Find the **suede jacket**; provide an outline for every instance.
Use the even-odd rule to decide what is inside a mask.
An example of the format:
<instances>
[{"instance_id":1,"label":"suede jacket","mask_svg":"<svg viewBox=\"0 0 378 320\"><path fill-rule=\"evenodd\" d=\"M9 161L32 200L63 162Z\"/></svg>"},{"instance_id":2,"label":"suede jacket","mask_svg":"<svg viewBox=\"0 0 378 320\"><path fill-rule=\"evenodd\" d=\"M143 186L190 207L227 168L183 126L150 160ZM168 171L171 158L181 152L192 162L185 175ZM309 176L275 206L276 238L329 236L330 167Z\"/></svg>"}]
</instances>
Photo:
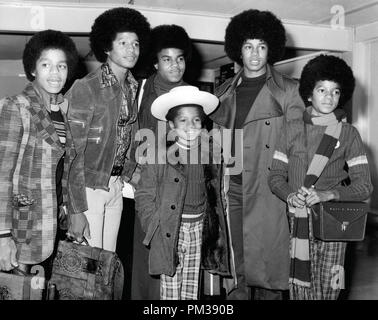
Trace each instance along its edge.
<instances>
[{"instance_id":1,"label":"suede jacket","mask_svg":"<svg viewBox=\"0 0 378 320\"><path fill-rule=\"evenodd\" d=\"M170 276L174 275L178 261L177 248L181 218L187 186L187 167L179 163L174 165L168 164L147 164L142 166L141 177L135 194L136 209L143 230L146 234L143 243L150 248L149 259L149 273L153 275L165 274ZM207 195L206 213L204 221L202 240L202 253L201 264L202 268L218 274L226 276L230 275L229 258L229 250L225 211L225 205L222 190L222 164L203 164L205 176Z\"/></svg>"},{"instance_id":2,"label":"suede jacket","mask_svg":"<svg viewBox=\"0 0 378 320\"><path fill-rule=\"evenodd\" d=\"M68 208L70 213L81 213L88 210L85 187L96 189L108 190L108 185L116 153L117 125L122 99L122 90L118 82L110 86L102 86L102 71L101 67L79 80L76 81L66 95L69 101L68 119L78 155L74 161L69 176L69 192L71 200ZM136 143L134 138L139 125L137 120L131 124L131 144L126 154L126 158L121 176L124 181L128 182L131 178L136 166L135 155ZM132 101L133 112L137 113L136 101Z\"/></svg>"}]
</instances>

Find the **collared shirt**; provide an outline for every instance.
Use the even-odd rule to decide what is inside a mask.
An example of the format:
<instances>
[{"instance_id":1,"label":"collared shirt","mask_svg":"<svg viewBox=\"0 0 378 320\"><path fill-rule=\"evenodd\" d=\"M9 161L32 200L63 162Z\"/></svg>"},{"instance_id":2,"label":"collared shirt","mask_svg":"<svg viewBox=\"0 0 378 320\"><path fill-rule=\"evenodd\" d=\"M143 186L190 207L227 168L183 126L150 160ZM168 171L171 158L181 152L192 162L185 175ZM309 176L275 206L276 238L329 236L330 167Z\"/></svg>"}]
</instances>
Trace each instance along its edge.
<instances>
[{"instance_id":1,"label":"collared shirt","mask_svg":"<svg viewBox=\"0 0 378 320\"><path fill-rule=\"evenodd\" d=\"M101 66L102 70L102 76L101 87L104 88L116 85L120 85L122 91L122 99L119 117L117 124L117 137L116 142L117 146L115 159L114 160L113 167L121 167L124 165L126 154L131 142L131 123L136 122L137 114L133 110L133 104L135 100L138 84L130 71L127 71L124 84L122 87L119 83L116 77L112 71L108 63L105 63Z\"/></svg>"}]
</instances>

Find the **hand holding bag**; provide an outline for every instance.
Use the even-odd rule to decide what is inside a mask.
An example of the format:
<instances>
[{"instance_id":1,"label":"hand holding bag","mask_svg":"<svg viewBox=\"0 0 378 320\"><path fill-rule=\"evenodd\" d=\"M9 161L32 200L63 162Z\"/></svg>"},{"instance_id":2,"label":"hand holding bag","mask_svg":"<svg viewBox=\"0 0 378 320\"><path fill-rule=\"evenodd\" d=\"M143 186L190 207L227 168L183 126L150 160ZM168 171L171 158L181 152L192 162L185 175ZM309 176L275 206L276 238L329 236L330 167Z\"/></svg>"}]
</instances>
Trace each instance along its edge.
<instances>
[{"instance_id":1,"label":"hand holding bag","mask_svg":"<svg viewBox=\"0 0 378 320\"><path fill-rule=\"evenodd\" d=\"M363 202L334 202L331 201L327 202L321 202L311 207L312 218L313 236L323 241L361 241L364 239L367 217L368 204Z\"/></svg>"},{"instance_id":2,"label":"hand holding bag","mask_svg":"<svg viewBox=\"0 0 378 320\"><path fill-rule=\"evenodd\" d=\"M53 262L52 276L49 282L50 285L55 285L57 291L54 299L61 300L121 300L122 296L124 276L123 266L116 253L95 247L80 244L64 240L59 242L56 255Z\"/></svg>"}]
</instances>

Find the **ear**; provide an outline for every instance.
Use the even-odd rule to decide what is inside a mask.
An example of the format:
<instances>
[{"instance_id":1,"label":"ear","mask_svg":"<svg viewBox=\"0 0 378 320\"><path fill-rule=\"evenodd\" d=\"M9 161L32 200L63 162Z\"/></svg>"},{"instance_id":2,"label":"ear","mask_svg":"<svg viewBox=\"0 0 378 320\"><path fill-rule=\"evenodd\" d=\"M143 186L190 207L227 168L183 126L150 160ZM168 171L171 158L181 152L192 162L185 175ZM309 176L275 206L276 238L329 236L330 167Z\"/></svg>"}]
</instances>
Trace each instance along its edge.
<instances>
[{"instance_id":1,"label":"ear","mask_svg":"<svg viewBox=\"0 0 378 320\"><path fill-rule=\"evenodd\" d=\"M158 63L157 63L155 64L154 65L155 69L158 70Z\"/></svg>"},{"instance_id":2,"label":"ear","mask_svg":"<svg viewBox=\"0 0 378 320\"><path fill-rule=\"evenodd\" d=\"M171 129L171 130L175 129L175 127L173 121L169 120L168 123Z\"/></svg>"},{"instance_id":3,"label":"ear","mask_svg":"<svg viewBox=\"0 0 378 320\"><path fill-rule=\"evenodd\" d=\"M311 102L312 102L312 97L308 97L308 101Z\"/></svg>"},{"instance_id":4,"label":"ear","mask_svg":"<svg viewBox=\"0 0 378 320\"><path fill-rule=\"evenodd\" d=\"M35 72L31 72L31 74L34 78L35 76Z\"/></svg>"}]
</instances>

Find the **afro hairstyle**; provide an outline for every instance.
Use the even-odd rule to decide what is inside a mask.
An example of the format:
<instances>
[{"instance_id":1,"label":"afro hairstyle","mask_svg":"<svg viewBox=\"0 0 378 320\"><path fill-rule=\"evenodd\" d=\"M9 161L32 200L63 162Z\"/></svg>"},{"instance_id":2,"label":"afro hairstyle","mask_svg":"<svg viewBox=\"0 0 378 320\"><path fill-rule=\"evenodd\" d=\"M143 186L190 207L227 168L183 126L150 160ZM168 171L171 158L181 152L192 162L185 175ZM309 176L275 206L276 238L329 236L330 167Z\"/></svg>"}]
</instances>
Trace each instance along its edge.
<instances>
[{"instance_id":1,"label":"afro hairstyle","mask_svg":"<svg viewBox=\"0 0 378 320\"><path fill-rule=\"evenodd\" d=\"M284 27L281 21L272 13L268 11L262 11L252 9L246 10L234 16L229 23L226 29L225 40L225 51L229 58L242 66L241 50L242 46L247 39L257 39L264 40L268 46L268 63L273 64L281 59L285 51L286 36Z\"/></svg>"},{"instance_id":2,"label":"afro hairstyle","mask_svg":"<svg viewBox=\"0 0 378 320\"><path fill-rule=\"evenodd\" d=\"M29 81L34 81L35 77L31 74L35 71L37 61L40 57L43 51L49 49L57 49L61 50L65 53L67 61L68 69L68 73L67 80L72 79L75 74L78 61L78 53L75 44L71 38L60 31L52 30L49 29L39 32L32 36L30 40L26 44L23 53L23 63L24 69L26 76Z\"/></svg>"},{"instance_id":3,"label":"afro hairstyle","mask_svg":"<svg viewBox=\"0 0 378 320\"><path fill-rule=\"evenodd\" d=\"M90 42L90 46L96 58L100 62L105 62L107 58L106 52L111 51L112 49L112 42L116 39L117 33L128 32L133 32L139 37L140 53L144 54L145 49L148 47L150 31L150 25L145 16L138 11L130 8L118 7L106 11L97 17L92 26L89 38Z\"/></svg>"},{"instance_id":4,"label":"afro hairstyle","mask_svg":"<svg viewBox=\"0 0 378 320\"><path fill-rule=\"evenodd\" d=\"M311 104L308 99L312 94L317 82L326 80L336 82L340 87L341 93L338 107L343 107L352 97L355 85L355 78L351 69L344 60L332 55L323 55L323 54L314 58L307 62L302 71L300 79L299 92L303 101L307 105Z\"/></svg>"},{"instance_id":5,"label":"afro hairstyle","mask_svg":"<svg viewBox=\"0 0 378 320\"><path fill-rule=\"evenodd\" d=\"M185 29L180 26L172 24L173 25L160 25L152 29L151 34L151 61L154 65L157 61L157 54L162 50L168 48L177 48L183 50L185 59L187 61L191 60L192 50L192 43Z\"/></svg>"}]
</instances>

